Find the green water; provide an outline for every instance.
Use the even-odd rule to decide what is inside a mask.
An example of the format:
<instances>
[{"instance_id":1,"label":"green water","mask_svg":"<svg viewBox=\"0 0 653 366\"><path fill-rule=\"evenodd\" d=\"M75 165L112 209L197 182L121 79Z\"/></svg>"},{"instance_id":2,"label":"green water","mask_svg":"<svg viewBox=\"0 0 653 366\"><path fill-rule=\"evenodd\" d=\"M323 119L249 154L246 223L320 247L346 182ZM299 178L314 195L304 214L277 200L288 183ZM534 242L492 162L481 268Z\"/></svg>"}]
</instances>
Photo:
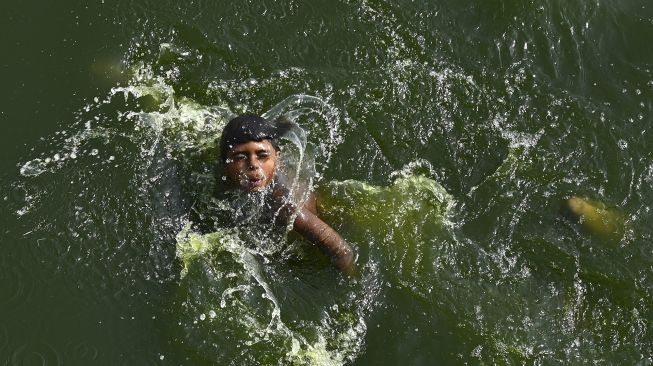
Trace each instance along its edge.
<instances>
[{"instance_id":1,"label":"green water","mask_svg":"<svg viewBox=\"0 0 653 366\"><path fill-rule=\"evenodd\" d=\"M652 240L653 156L651 129L653 102L653 6L644 1L312 1L189 2L108 0L70 3L6 2L0 6L2 58L0 65L1 174L0 365L187 365L350 364L354 365L567 364L653 364L653 253ZM271 236L259 242L240 229L220 227L215 212L226 207L215 199L214 140L227 117L245 111L289 114L308 134L306 154L316 163L301 176L315 186L323 216L357 251L358 280L344 280L325 258L298 237ZM624 233L615 239L595 234L558 213L561 202L574 195L599 201L625 215Z\"/></svg>"}]
</instances>

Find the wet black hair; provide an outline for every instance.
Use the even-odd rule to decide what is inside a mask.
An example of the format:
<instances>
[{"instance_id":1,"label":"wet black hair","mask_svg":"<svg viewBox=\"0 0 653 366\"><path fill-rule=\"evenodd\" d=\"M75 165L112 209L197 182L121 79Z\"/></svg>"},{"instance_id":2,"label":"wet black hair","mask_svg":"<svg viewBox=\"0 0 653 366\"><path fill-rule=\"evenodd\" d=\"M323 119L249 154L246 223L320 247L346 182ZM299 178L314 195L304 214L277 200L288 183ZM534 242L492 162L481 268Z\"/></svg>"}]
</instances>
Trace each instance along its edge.
<instances>
[{"instance_id":1,"label":"wet black hair","mask_svg":"<svg viewBox=\"0 0 653 366\"><path fill-rule=\"evenodd\" d=\"M220 158L223 165L226 161L227 155L230 149L239 144L255 141L269 140L275 150L279 150L277 139L288 131L292 124L286 119L282 117L272 122L258 115L254 114L248 113L236 117L230 120L224 128L222 134L220 141Z\"/></svg>"}]
</instances>

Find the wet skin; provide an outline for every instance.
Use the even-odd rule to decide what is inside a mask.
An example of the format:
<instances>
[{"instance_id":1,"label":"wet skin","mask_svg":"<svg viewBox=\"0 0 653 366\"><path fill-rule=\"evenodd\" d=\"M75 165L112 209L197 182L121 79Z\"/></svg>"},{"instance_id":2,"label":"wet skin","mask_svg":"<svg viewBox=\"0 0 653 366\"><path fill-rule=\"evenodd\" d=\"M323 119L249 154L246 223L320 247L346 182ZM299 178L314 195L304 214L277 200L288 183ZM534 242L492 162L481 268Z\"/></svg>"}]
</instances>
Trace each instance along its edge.
<instances>
[{"instance_id":1,"label":"wet skin","mask_svg":"<svg viewBox=\"0 0 653 366\"><path fill-rule=\"evenodd\" d=\"M260 191L273 182L279 159L279 154L269 140L251 141L236 145L228 151L224 166L227 177L232 184L245 191L250 192ZM284 207L282 203L282 216L291 217L293 212L298 212L292 225L296 231L319 247L324 253L330 256L335 266L347 275L352 276L355 272L353 251L347 242L334 230L317 216L316 201L312 193L305 205L298 210L290 206ZM282 202L282 197L287 193L286 187L279 186L272 192L277 201Z\"/></svg>"},{"instance_id":2,"label":"wet skin","mask_svg":"<svg viewBox=\"0 0 653 366\"><path fill-rule=\"evenodd\" d=\"M234 184L245 191L254 192L262 190L273 181L279 158L279 152L275 150L269 140L264 140L260 141L251 141L237 145L228 151L225 163L225 169L228 179Z\"/></svg>"}]
</instances>

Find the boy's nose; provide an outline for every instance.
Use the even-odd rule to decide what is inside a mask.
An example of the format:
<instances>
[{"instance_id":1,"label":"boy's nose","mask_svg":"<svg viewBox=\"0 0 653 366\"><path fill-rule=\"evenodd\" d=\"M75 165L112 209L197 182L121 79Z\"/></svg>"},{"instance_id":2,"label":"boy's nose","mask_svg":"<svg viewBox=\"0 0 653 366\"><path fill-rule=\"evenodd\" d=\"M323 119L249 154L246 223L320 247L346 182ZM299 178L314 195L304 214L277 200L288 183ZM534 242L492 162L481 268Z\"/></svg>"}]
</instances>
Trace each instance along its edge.
<instances>
[{"instance_id":1,"label":"boy's nose","mask_svg":"<svg viewBox=\"0 0 653 366\"><path fill-rule=\"evenodd\" d=\"M261 168L256 160L257 159L250 159L249 161L248 168L251 170L255 170L259 168Z\"/></svg>"}]
</instances>

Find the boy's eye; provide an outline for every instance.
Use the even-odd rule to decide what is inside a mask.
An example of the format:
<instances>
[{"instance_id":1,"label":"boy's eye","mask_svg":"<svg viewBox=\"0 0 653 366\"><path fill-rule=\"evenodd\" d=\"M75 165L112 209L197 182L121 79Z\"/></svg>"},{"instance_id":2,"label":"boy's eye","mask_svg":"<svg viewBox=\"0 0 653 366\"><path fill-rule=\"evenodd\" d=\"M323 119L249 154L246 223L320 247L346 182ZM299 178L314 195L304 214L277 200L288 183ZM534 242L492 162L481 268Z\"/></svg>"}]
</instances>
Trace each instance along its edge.
<instances>
[{"instance_id":1,"label":"boy's eye","mask_svg":"<svg viewBox=\"0 0 653 366\"><path fill-rule=\"evenodd\" d=\"M264 159L269 157L269 154L266 152L262 153L258 153L257 155L259 159Z\"/></svg>"}]
</instances>

